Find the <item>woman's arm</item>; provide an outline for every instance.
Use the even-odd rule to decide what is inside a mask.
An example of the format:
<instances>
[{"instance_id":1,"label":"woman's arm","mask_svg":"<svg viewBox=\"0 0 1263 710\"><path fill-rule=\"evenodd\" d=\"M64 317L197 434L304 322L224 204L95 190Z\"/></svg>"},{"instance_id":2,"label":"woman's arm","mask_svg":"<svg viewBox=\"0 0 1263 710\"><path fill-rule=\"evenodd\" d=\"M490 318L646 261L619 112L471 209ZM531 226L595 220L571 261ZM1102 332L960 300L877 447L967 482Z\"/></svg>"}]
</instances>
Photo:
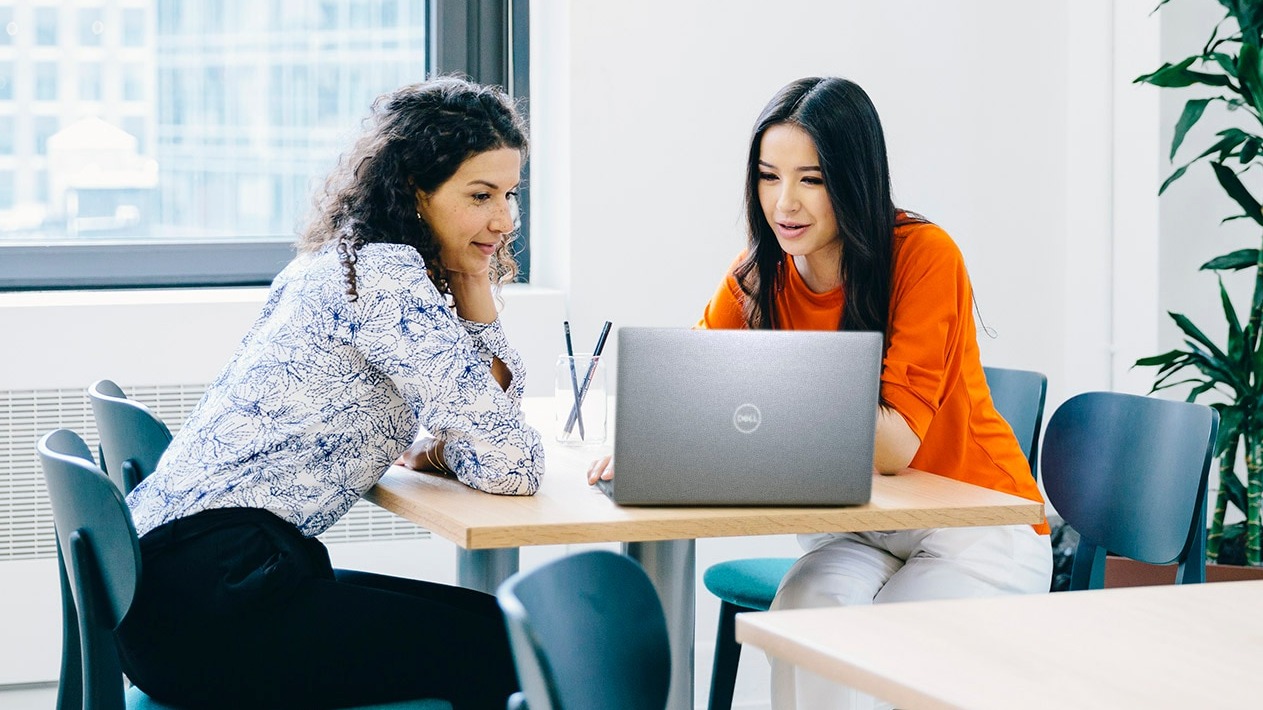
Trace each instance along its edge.
<instances>
[{"instance_id":1,"label":"woman's arm","mask_svg":"<svg viewBox=\"0 0 1263 710\"><path fill-rule=\"evenodd\" d=\"M878 406L874 454L874 468L879 473L885 474L894 473L905 468L909 465L919 448L921 441L901 414L890 408Z\"/></svg>"},{"instance_id":2,"label":"woman's arm","mask_svg":"<svg viewBox=\"0 0 1263 710\"><path fill-rule=\"evenodd\" d=\"M426 275L419 255L393 254L375 260L362 253L359 264L361 275L360 299L356 302L354 343L372 365L390 378L415 414L418 425L442 443L441 447L412 446L403 458L415 461L418 454L430 453L465 485L487 492L512 495L531 495L537 490L545 459L539 433L525 423L520 404L526 382L520 355L509 346L497 318L487 322L470 320L451 312ZM486 315L485 305L495 310L488 285L487 300L465 299L464 313L477 317ZM506 374L503 383L492 373L497 359Z\"/></svg>"},{"instance_id":3,"label":"woman's arm","mask_svg":"<svg viewBox=\"0 0 1263 710\"><path fill-rule=\"evenodd\" d=\"M458 316L467 321L488 324L495 322L498 316L488 273L472 274L452 271L448 273L448 280ZM502 389L508 390L512 379L512 373L499 357L493 356L491 364L492 375Z\"/></svg>"}]
</instances>

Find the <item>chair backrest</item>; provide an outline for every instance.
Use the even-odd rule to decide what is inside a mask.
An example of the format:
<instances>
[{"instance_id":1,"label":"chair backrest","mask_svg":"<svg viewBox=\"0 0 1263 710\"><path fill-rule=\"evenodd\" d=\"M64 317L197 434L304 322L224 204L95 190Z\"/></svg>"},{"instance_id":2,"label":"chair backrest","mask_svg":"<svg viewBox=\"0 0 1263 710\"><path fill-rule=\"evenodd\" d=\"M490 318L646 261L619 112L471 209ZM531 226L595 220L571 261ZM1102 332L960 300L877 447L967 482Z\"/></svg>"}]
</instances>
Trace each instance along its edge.
<instances>
[{"instance_id":1,"label":"chair backrest","mask_svg":"<svg viewBox=\"0 0 1263 710\"><path fill-rule=\"evenodd\" d=\"M1038 450L1046 396L1047 377L1040 372L994 367L984 367L984 372L993 402L1000 414L1009 424L1028 459L1033 477L1037 476Z\"/></svg>"},{"instance_id":2,"label":"chair backrest","mask_svg":"<svg viewBox=\"0 0 1263 710\"><path fill-rule=\"evenodd\" d=\"M1205 581L1205 528L1207 483L1218 425L1218 412L1204 405L1112 392L1092 392L1074 396L1059 407L1050 419L1043 442L1042 475L1049 502L1080 535L1069 586L1071 590L1103 587L1106 551L1151 564L1179 563L1177 583Z\"/></svg>"},{"instance_id":3,"label":"chair backrest","mask_svg":"<svg viewBox=\"0 0 1263 710\"><path fill-rule=\"evenodd\" d=\"M44 436L37 445L53 511L57 540L73 596L82 653L82 689L85 706L105 710L122 710L124 703L122 677L113 632L132 604L140 575L140 550L134 526L120 490L93 462L90 450L79 436L67 429L59 429Z\"/></svg>"},{"instance_id":4,"label":"chair backrest","mask_svg":"<svg viewBox=\"0 0 1263 710\"><path fill-rule=\"evenodd\" d=\"M621 708L627 710L661 710L665 707L670 681L670 652L664 615L655 589L643 569L630 558L603 550L574 554L512 576L499 587L496 597L506 617L516 668L530 710L576 710L582 708Z\"/></svg>"},{"instance_id":5,"label":"chair backrest","mask_svg":"<svg viewBox=\"0 0 1263 710\"><path fill-rule=\"evenodd\" d=\"M117 384L109 380L100 380L92 385L88 391L100 437L102 467L125 495L156 468L158 462L173 438L168 427L144 405L128 398Z\"/></svg>"}]
</instances>

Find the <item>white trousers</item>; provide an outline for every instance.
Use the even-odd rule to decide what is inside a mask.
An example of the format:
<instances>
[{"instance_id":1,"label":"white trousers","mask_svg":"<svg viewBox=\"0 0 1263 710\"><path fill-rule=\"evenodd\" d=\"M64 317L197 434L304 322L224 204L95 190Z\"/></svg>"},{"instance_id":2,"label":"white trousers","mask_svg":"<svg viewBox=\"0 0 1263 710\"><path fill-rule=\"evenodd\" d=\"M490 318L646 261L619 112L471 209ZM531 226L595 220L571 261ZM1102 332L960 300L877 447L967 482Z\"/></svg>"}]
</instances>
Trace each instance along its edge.
<instances>
[{"instance_id":1,"label":"white trousers","mask_svg":"<svg viewBox=\"0 0 1263 710\"><path fill-rule=\"evenodd\" d=\"M1048 592L1052 573L1052 556L1049 536L1037 534L1029 525L926 529L906 531L801 535L799 541L807 552L789 569L771 606L773 610ZM772 707L776 710L855 710L891 707L871 697L781 661L772 659Z\"/></svg>"}]
</instances>

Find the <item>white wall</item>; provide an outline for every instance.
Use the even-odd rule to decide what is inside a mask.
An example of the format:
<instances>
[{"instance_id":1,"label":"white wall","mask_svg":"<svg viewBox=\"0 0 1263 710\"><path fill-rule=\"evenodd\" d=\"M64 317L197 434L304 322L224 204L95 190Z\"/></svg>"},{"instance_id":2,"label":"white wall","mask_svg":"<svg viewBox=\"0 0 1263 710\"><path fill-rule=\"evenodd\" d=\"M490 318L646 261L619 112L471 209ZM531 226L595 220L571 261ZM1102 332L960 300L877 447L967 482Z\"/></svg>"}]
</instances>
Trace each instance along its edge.
<instances>
[{"instance_id":1,"label":"white wall","mask_svg":"<svg viewBox=\"0 0 1263 710\"><path fill-rule=\"evenodd\" d=\"M1144 391L1149 381L1126 371L1135 354L1152 353L1156 336L1156 219L1156 102L1128 82L1156 62L1158 21L1147 1L1032 3L923 0L860 2L738 0L721 4L656 0L614 4L557 0L537 11L541 46L534 49L535 190L535 238L557 248L537 277L570 293L570 317L582 340L608 318L618 325L692 325L744 240L741 216L742 177L750 127L763 105L781 85L804 75L836 74L858 81L873 96L886 128L897 202L939 221L959 242L971 271L982 318L995 335L981 342L987 363L1042 370L1050 377L1049 409L1079 390L1116 388ZM1145 258L1117 263L1114 249L1139 250ZM1123 215L1128 228L1116 244L1114 220Z\"/></svg>"}]
</instances>

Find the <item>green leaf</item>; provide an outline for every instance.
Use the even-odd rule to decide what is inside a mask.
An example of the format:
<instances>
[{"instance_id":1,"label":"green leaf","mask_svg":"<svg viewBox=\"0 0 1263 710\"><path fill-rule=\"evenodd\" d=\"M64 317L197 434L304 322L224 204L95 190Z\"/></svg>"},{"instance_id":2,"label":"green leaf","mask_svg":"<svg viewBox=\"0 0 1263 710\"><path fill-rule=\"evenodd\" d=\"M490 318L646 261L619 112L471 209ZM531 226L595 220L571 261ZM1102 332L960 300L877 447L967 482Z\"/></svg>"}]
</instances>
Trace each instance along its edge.
<instances>
[{"instance_id":1,"label":"green leaf","mask_svg":"<svg viewBox=\"0 0 1263 710\"><path fill-rule=\"evenodd\" d=\"M1252 138L1258 137L1236 128L1230 128L1219 132L1215 135L1221 136L1221 140L1200 154L1198 158L1204 157L1216 152L1219 153L1218 161L1223 163L1240 144Z\"/></svg>"},{"instance_id":2,"label":"green leaf","mask_svg":"<svg viewBox=\"0 0 1263 710\"><path fill-rule=\"evenodd\" d=\"M1165 75L1173 75L1177 73L1187 71L1197 57L1189 57L1174 65L1164 61L1161 67L1152 73L1140 76L1133 80L1133 83L1149 83L1161 86L1155 79L1160 79Z\"/></svg>"},{"instance_id":3,"label":"green leaf","mask_svg":"<svg viewBox=\"0 0 1263 710\"><path fill-rule=\"evenodd\" d=\"M1236 474L1232 475L1221 475L1220 480L1220 487L1227 492L1230 502L1242 511L1246 511L1246 489Z\"/></svg>"},{"instance_id":4,"label":"green leaf","mask_svg":"<svg viewBox=\"0 0 1263 710\"><path fill-rule=\"evenodd\" d=\"M1207 106L1212 99L1194 99L1187 101L1175 128L1175 132L1172 142L1169 159L1173 159L1187 132L1202 116Z\"/></svg>"},{"instance_id":5,"label":"green leaf","mask_svg":"<svg viewBox=\"0 0 1263 710\"><path fill-rule=\"evenodd\" d=\"M1179 167L1175 172L1165 180L1161 186L1158 194L1162 195L1169 186L1183 175L1192 163Z\"/></svg>"},{"instance_id":6,"label":"green leaf","mask_svg":"<svg viewBox=\"0 0 1263 710\"><path fill-rule=\"evenodd\" d=\"M1222 360L1226 359L1225 354L1196 326L1191 321L1191 320L1182 314L1170 313L1170 317L1174 320L1177 326L1190 338L1206 347L1215 357Z\"/></svg>"},{"instance_id":7,"label":"green leaf","mask_svg":"<svg viewBox=\"0 0 1263 710\"><path fill-rule=\"evenodd\" d=\"M1251 99L1256 111L1263 112L1263 67L1260 63L1262 58L1257 43L1251 44L1247 43L1242 45L1237 61L1237 74L1244 90L1248 90Z\"/></svg>"},{"instance_id":8,"label":"green leaf","mask_svg":"<svg viewBox=\"0 0 1263 710\"><path fill-rule=\"evenodd\" d=\"M1239 270L1258 266L1259 258L1259 249L1248 248L1235 251L1215 258L1203 264L1199 270ZM1245 218L1249 215L1241 215L1235 218Z\"/></svg>"},{"instance_id":9,"label":"green leaf","mask_svg":"<svg viewBox=\"0 0 1263 710\"><path fill-rule=\"evenodd\" d=\"M1186 354L1182 351L1178 350L1171 350L1164 354L1140 358L1135 362L1134 366L1143 367L1166 365L1176 360Z\"/></svg>"},{"instance_id":10,"label":"green leaf","mask_svg":"<svg viewBox=\"0 0 1263 710\"><path fill-rule=\"evenodd\" d=\"M1240 362L1243 358L1245 347L1243 331L1234 307L1220 276L1219 281L1219 287L1222 305L1228 326L1228 352L1230 359L1234 362Z\"/></svg>"},{"instance_id":11,"label":"green leaf","mask_svg":"<svg viewBox=\"0 0 1263 710\"><path fill-rule=\"evenodd\" d=\"M1211 52L1207 51L1203 53L1203 58L1208 57L1215 62L1231 77L1237 77L1237 73L1236 58L1231 55L1219 52ZM1208 42L1207 49L1208 51L1210 46Z\"/></svg>"},{"instance_id":12,"label":"green leaf","mask_svg":"<svg viewBox=\"0 0 1263 710\"><path fill-rule=\"evenodd\" d=\"M1263 226L1263 214L1260 210L1260 205L1241 182L1237 175L1231 169L1219 162L1212 162L1212 167L1219 182L1224 189L1242 208L1244 213Z\"/></svg>"},{"instance_id":13,"label":"green leaf","mask_svg":"<svg viewBox=\"0 0 1263 710\"><path fill-rule=\"evenodd\" d=\"M1250 219L1249 215L1240 214L1242 215L1236 215L1224 218L1220 223L1221 225L1226 223L1232 221L1243 219Z\"/></svg>"},{"instance_id":14,"label":"green leaf","mask_svg":"<svg viewBox=\"0 0 1263 710\"><path fill-rule=\"evenodd\" d=\"M1243 418L1242 412L1236 407L1221 406L1215 408L1219 410L1220 420L1215 449L1215 456L1222 454L1240 433L1239 429Z\"/></svg>"},{"instance_id":15,"label":"green leaf","mask_svg":"<svg viewBox=\"0 0 1263 710\"><path fill-rule=\"evenodd\" d=\"M1211 86L1230 87L1231 83L1228 76L1196 71L1189 69L1193 62L1202 58L1198 55L1188 57L1177 64L1164 63L1159 69L1149 74L1140 76L1133 80L1133 83L1148 83L1155 86L1170 88L1186 87L1199 84Z\"/></svg>"},{"instance_id":16,"label":"green leaf","mask_svg":"<svg viewBox=\"0 0 1263 710\"><path fill-rule=\"evenodd\" d=\"M1242 164L1248 164L1258 155L1260 147L1260 141L1256 138L1252 138L1245 141L1242 147L1239 159Z\"/></svg>"},{"instance_id":17,"label":"green leaf","mask_svg":"<svg viewBox=\"0 0 1263 710\"><path fill-rule=\"evenodd\" d=\"M1220 4L1228 10L1228 15L1235 19L1237 25L1240 29L1240 41L1247 46L1258 46L1263 32L1263 6L1256 0L1220 0Z\"/></svg>"}]
</instances>

